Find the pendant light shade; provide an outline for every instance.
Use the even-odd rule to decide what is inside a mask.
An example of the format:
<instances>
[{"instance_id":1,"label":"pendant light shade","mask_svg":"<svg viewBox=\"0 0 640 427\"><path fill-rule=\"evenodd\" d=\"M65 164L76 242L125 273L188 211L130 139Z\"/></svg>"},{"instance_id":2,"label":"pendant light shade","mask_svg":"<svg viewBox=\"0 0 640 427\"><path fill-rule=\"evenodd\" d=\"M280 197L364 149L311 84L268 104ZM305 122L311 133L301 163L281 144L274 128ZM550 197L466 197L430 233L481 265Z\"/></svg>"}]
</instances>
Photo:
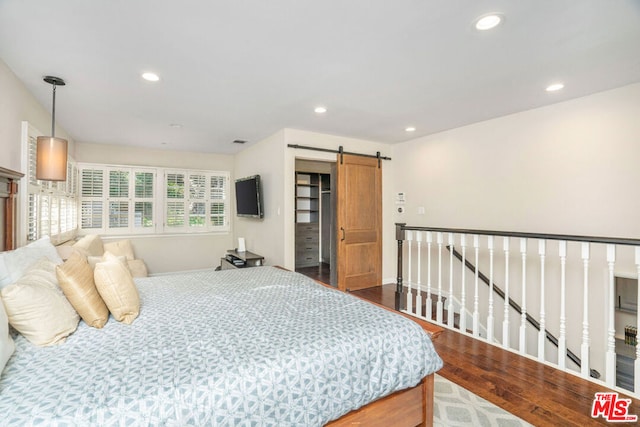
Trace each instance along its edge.
<instances>
[{"instance_id":1,"label":"pendant light shade","mask_svg":"<svg viewBox=\"0 0 640 427\"><path fill-rule=\"evenodd\" d=\"M45 76L44 81L53 85L53 94L52 125L51 136L42 136L37 138L36 175L36 179L50 181L65 181L67 174L67 140L55 137L55 104L56 86L64 86L65 82L61 78L50 76Z\"/></svg>"},{"instance_id":2,"label":"pendant light shade","mask_svg":"<svg viewBox=\"0 0 640 427\"><path fill-rule=\"evenodd\" d=\"M67 142L65 139L46 136L37 137L36 179L40 180L55 181L65 181L67 172Z\"/></svg>"}]
</instances>

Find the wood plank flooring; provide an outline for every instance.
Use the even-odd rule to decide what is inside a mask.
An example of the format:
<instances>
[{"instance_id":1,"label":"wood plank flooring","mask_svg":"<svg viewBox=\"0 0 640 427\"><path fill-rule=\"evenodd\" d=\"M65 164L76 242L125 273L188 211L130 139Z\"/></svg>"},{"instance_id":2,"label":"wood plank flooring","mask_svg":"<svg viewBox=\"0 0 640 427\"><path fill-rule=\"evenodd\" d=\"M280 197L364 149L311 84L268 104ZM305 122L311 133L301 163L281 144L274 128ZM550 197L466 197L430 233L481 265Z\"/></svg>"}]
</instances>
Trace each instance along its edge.
<instances>
[{"instance_id":1,"label":"wood plank flooring","mask_svg":"<svg viewBox=\"0 0 640 427\"><path fill-rule=\"evenodd\" d=\"M575 376L485 343L476 340L452 330L447 329L434 342L436 349L444 362L444 366L438 374L536 426L574 426L605 425L609 424L604 418L593 419L590 415L595 392L610 391L605 388ZM353 294L389 307L394 307L395 295L395 285L391 284L352 292ZM629 408L629 414L640 415L640 401L633 398ZM631 425L628 423L616 423L620 425Z\"/></svg>"}]
</instances>

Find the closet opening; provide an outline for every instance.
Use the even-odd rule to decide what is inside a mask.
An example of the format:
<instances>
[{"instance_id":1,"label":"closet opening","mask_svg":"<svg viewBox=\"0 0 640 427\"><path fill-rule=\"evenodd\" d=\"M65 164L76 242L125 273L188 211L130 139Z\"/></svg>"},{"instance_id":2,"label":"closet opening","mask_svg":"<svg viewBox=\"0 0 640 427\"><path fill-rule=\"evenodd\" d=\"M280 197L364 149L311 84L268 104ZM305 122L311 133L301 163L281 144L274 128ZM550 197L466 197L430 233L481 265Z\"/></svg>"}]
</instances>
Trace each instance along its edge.
<instances>
[{"instance_id":1,"label":"closet opening","mask_svg":"<svg viewBox=\"0 0 640 427\"><path fill-rule=\"evenodd\" d=\"M296 159L295 170L295 271L319 281L337 287L336 262L335 221L336 215L335 210L336 202L335 179L336 167L335 162Z\"/></svg>"}]
</instances>

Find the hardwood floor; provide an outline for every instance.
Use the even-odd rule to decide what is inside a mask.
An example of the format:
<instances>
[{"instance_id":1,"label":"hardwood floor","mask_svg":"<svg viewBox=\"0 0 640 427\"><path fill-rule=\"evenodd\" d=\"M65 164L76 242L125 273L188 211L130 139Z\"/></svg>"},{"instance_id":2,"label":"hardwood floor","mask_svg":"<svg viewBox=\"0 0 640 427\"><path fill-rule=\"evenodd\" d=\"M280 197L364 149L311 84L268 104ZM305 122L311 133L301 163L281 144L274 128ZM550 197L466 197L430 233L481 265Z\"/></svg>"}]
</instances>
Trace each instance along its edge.
<instances>
[{"instance_id":1,"label":"hardwood floor","mask_svg":"<svg viewBox=\"0 0 640 427\"><path fill-rule=\"evenodd\" d=\"M330 277L331 271L329 263L321 263L317 266L297 268L296 271L315 280L326 284L330 284Z\"/></svg>"},{"instance_id":2,"label":"hardwood floor","mask_svg":"<svg viewBox=\"0 0 640 427\"><path fill-rule=\"evenodd\" d=\"M499 348L476 340L452 330L446 329L434 342L436 349L444 362L444 366L438 374L536 426L572 426L605 425L610 424L603 418L591 419L591 411L595 392L611 391L604 387ZM395 284L355 291L353 294L389 307L394 307L395 297ZM629 415L640 415L640 400L632 399L629 409Z\"/></svg>"}]
</instances>

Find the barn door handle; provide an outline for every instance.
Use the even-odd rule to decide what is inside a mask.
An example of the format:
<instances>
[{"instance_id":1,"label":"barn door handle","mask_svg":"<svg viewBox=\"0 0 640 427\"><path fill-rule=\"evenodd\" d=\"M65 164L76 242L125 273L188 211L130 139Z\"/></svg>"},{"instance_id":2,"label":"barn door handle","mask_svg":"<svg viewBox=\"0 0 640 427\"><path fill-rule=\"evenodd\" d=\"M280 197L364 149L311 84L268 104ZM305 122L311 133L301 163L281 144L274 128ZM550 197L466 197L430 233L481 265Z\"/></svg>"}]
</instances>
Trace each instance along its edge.
<instances>
[{"instance_id":1,"label":"barn door handle","mask_svg":"<svg viewBox=\"0 0 640 427\"><path fill-rule=\"evenodd\" d=\"M345 229L343 227L339 228L341 229L342 235L341 241L344 241L345 239Z\"/></svg>"}]
</instances>

